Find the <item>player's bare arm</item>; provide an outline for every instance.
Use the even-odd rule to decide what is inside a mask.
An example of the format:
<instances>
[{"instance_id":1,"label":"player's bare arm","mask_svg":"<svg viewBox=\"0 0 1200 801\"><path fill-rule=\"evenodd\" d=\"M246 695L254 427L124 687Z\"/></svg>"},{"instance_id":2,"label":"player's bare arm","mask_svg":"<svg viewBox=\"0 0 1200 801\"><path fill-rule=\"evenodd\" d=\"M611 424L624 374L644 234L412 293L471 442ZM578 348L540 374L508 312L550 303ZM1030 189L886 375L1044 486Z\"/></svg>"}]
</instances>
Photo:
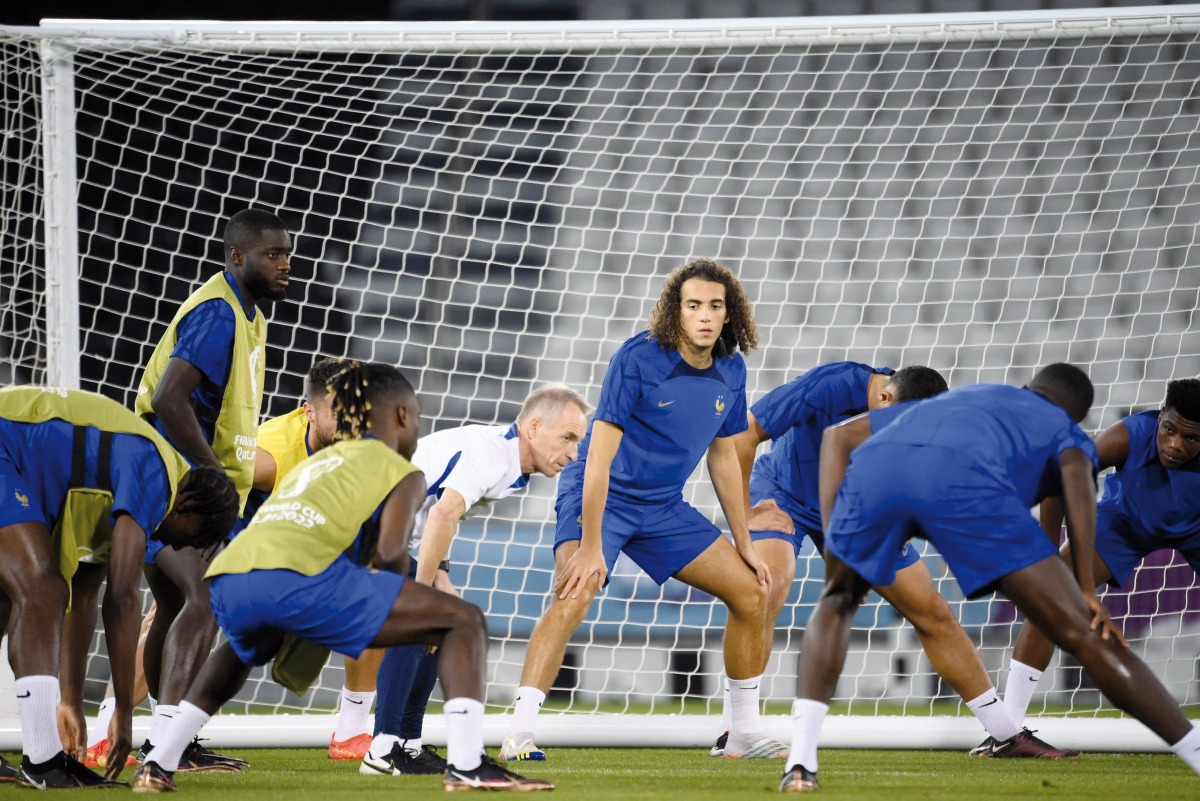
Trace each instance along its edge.
<instances>
[{"instance_id":1,"label":"player's bare arm","mask_svg":"<svg viewBox=\"0 0 1200 801\"><path fill-rule=\"evenodd\" d=\"M273 456L262 447L258 447L256 451L252 487L260 492L269 493L273 491L277 480L277 465Z\"/></svg>"},{"instance_id":2,"label":"player's bare arm","mask_svg":"<svg viewBox=\"0 0 1200 801\"><path fill-rule=\"evenodd\" d=\"M1129 430L1124 421L1119 421L1095 438L1097 450L1099 470L1103 471L1109 468L1122 468L1129 455L1130 445Z\"/></svg>"},{"instance_id":3,"label":"player's bare arm","mask_svg":"<svg viewBox=\"0 0 1200 801\"><path fill-rule=\"evenodd\" d=\"M748 411L748 429L731 436L741 472L744 504L748 514L750 509L750 496L749 481L758 446L762 443L768 441L769 437L753 413Z\"/></svg>"},{"instance_id":4,"label":"player's bare arm","mask_svg":"<svg viewBox=\"0 0 1200 801\"><path fill-rule=\"evenodd\" d=\"M1101 638L1107 640L1111 634L1128 647L1123 635L1112 621L1110 615L1095 595L1096 587L1094 565L1095 560L1096 490L1091 461L1086 454L1075 448L1067 448L1059 457L1063 491L1062 500L1066 517L1072 567L1076 580L1092 613L1091 629L1100 631Z\"/></svg>"},{"instance_id":5,"label":"player's bare arm","mask_svg":"<svg viewBox=\"0 0 1200 801\"><path fill-rule=\"evenodd\" d=\"M712 483L734 539L734 545L742 559L755 573L760 584L770 588L771 581L770 572L765 562L758 554L751 539L746 520L746 510L742 500L742 478L733 437L718 437L713 440L706 453L706 462Z\"/></svg>"},{"instance_id":6,"label":"player's bare arm","mask_svg":"<svg viewBox=\"0 0 1200 801\"><path fill-rule=\"evenodd\" d=\"M71 582L71 605L63 619L58 670L60 696L56 712L58 732L64 751L73 758L82 761L85 755L87 734L83 708L83 691L88 651L96 625L96 602L105 571L102 564L80 564Z\"/></svg>"},{"instance_id":7,"label":"player's bare arm","mask_svg":"<svg viewBox=\"0 0 1200 801\"><path fill-rule=\"evenodd\" d=\"M424 501L426 488L424 475L418 471L408 475L393 489L384 502L380 520L379 537L374 558L375 567L404 575L408 572L409 559L408 548L416 515Z\"/></svg>"},{"instance_id":8,"label":"player's bare arm","mask_svg":"<svg viewBox=\"0 0 1200 801\"><path fill-rule=\"evenodd\" d=\"M116 705L108 733L110 758L104 776L114 779L118 776L127 756L132 749L132 713L136 705L134 684L137 675L136 656L141 627L141 603L140 586L147 535L131 515L119 515L114 527L112 549L108 565L107 585L102 610Z\"/></svg>"},{"instance_id":9,"label":"player's bare arm","mask_svg":"<svg viewBox=\"0 0 1200 801\"><path fill-rule=\"evenodd\" d=\"M823 530L827 529L839 488L845 477L852 451L864 442L872 433L869 415L865 413L825 429L821 443L818 488Z\"/></svg>"},{"instance_id":10,"label":"player's bare arm","mask_svg":"<svg viewBox=\"0 0 1200 801\"><path fill-rule=\"evenodd\" d=\"M582 538L578 549L567 562L562 573L555 582L554 590L560 598L577 597L580 588L595 574L597 587L603 586L608 571L602 548L601 531L604 511L607 503L611 465L625 433L620 427L597 419L593 424L590 448L585 469L582 517Z\"/></svg>"},{"instance_id":11,"label":"player's bare arm","mask_svg":"<svg viewBox=\"0 0 1200 801\"><path fill-rule=\"evenodd\" d=\"M747 526L752 531L775 531L791 535L795 535L795 524L790 515L779 507L775 500L767 498L752 506L747 517Z\"/></svg>"},{"instance_id":12,"label":"player's bare arm","mask_svg":"<svg viewBox=\"0 0 1200 801\"><path fill-rule=\"evenodd\" d=\"M1099 468L1102 471L1111 467L1120 468L1128 457L1130 445L1128 428L1123 421L1115 424L1096 438ZM1065 513L1062 500L1058 497L1048 497L1039 504L1039 521L1053 544L1058 545ZM1107 569L1097 556L1095 569L1097 577L1102 570L1107 576ZM1069 543L1063 548L1063 555L1070 560L1071 551Z\"/></svg>"},{"instance_id":13,"label":"player's bare arm","mask_svg":"<svg viewBox=\"0 0 1200 801\"><path fill-rule=\"evenodd\" d=\"M132 750L132 724L134 665L141 614L140 585L142 563L145 551L145 534L131 516L122 514L118 517L113 534L113 550L108 564L80 563L72 581L72 605L63 623L60 669L61 695L58 713L58 725L65 752L82 762L86 749L87 731L82 707L87 655L96 626L96 602L101 582L107 577L108 583L104 598L103 611L105 634L115 692L116 706L109 730L110 747L123 749L119 760L108 766L107 778L116 778L127 754Z\"/></svg>"},{"instance_id":14,"label":"player's bare arm","mask_svg":"<svg viewBox=\"0 0 1200 801\"><path fill-rule=\"evenodd\" d=\"M438 567L448 556L451 543L456 534L459 523L466 512L465 500L459 492L451 488L445 488L440 499L428 511L422 538L416 576L418 582L449 592L454 592L453 586L449 584L448 575Z\"/></svg>"},{"instance_id":15,"label":"player's bare arm","mask_svg":"<svg viewBox=\"0 0 1200 801\"><path fill-rule=\"evenodd\" d=\"M203 373L185 359L170 358L152 397L152 408L171 442L193 465L204 464L223 469L219 459L206 439L190 402L190 395L200 384L203 379Z\"/></svg>"}]
</instances>

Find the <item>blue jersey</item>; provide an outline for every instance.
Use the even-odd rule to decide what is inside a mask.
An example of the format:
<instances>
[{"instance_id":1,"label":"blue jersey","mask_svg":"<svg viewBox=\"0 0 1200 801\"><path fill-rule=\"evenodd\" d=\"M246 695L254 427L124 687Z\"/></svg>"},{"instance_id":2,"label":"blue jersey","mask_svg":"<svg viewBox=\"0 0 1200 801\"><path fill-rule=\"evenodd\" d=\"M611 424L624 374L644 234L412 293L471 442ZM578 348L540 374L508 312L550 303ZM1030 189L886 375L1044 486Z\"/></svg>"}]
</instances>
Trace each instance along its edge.
<instances>
[{"instance_id":1,"label":"blue jersey","mask_svg":"<svg viewBox=\"0 0 1200 801\"><path fill-rule=\"evenodd\" d=\"M1058 457L1065 449L1078 448L1096 465L1096 446L1063 409L1030 390L1001 384L976 384L957 388L935 397L911 402L891 414L902 419L900 425L885 425L858 448L851 457L851 467L857 459L868 458L872 451L894 445L915 446L929 450L940 449L955 454L945 462L948 467L968 463L972 468L964 474L958 466L946 490L958 500L972 496L980 490L1014 495L1029 508L1044 498L1062 494ZM962 508L963 517L972 511Z\"/></svg>"},{"instance_id":2,"label":"blue jersey","mask_svg":"<svg viewBox=\"0 0 1200 801\"><path fill-rule=\"evenodd\" d=\"M644 331L623 343L610 361L593 419L619 426L624 433L610 471L610 491L636 503L662 503L682 496L681 490L714 438L736 435L748 427L745 395L746 365L740 353L717 359L705 370L693 369L676 350L665 350ZM580 445L578 459L563 470L559 485L559 494L582 491L585 462L591 434L591 426Z\"/></svg>"},{"instance_id":3,"label":"blue jersey","mask_svg":"<svg viewBox=\"0 0 1200 801\"><path fill-rule=\"evenodd\" d=\"M1129 433L1129 452L1124 464L1106 478L1103 495L1100 501L1101 510L1122 517L1139 535L1164 540L1164 546L1172 540L1183 539L1200 532L1200 459L1194 459L1174 469L1165 468L1159 459L1156 441L1159 411L1147 411L1125 417L1123 421Z\"/></svg>"},{"instance_id":4,"label":"blue jersey","mask_svg":"<svg viewBox=\"0 0 1200 801\"><path fill-rule=\"evenodd\" d=\"M908 402L894 403L892 405L869 411L868 416L871 427L871 433L873 434L878 432L896 420L899 416L912 407L910 405L911 401Z\"/></svg>"},{"instance_id":5,"label":"blue jersey","mask_svg":"<svg viewBox=\"0 0 1200 801\"><path fill-rule=\"evenodd\" d=\"M44 521L51 530L56 525L68 492L72 475L72 448L75 425L58 419L37 423L21 423L0 419L0 456L18 466L26 477L30 491L39 493L35 500L48 518ZM129 514L150 538L167 513L171 492L168 475L160 454L152 440L133 434L113 433L109 469L113 499L111 524L122 514ZM82 487L97 488L100 483L97 475L100 429L88 426Z\"/></svg>"},{"instance_id":6,"label":"blue jersey","mask_svg":"<svg viewBox=\"0 0 1200 801\"><path fill-rule=\"evenodd\" d=\"M816 531L821 525L818 486L820 446L824 429L867 411L869 381L874 374L893 375L891 368L875 368L855 362L838 362L819 366L766 394L750 410L773 442L771 449L757 458L753 467L753 476L759 488L764 480L772 489L766 493L777 498L782 494L790 503L788 507L805 518Z\"/></svg>"},{"instance_id":7,"label":"blue jersey","mask_svg":"<svg viewBox=\"0 0 1200 801\"><path fill-rule=\"evenodd\" d=\"M226 386L229 378L235 331L234 310L222 299L213 299L198 305L180 321L177 331L177 340L170 357L184 359L202 373L202 380L190 396L191 405L207 441L212 444L217 419L220 412ZM236 281L230 273L225 272L224 276L238 298L242 300ZM168 435L156 418L153 422L160 434ZM253 306L248 317L253 320L257 311Z\"/></svg>"}]
</instances>

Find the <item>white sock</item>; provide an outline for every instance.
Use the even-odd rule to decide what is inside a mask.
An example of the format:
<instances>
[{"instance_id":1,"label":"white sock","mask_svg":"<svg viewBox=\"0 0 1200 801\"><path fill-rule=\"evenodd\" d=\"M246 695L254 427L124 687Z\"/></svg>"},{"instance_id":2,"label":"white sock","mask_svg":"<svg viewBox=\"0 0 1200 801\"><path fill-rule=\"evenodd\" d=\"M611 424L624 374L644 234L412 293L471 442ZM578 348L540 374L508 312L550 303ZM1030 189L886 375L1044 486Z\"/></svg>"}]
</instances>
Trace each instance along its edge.
<instances>
[{"instance_id":1,"label":"white sock","mask_svg":"<svg viewBox=\"0 0 1200 801\"><path fill-rule=\"evenodd\" d=\"M996 741L1001 742L1005 741L1020 733L1021 729L1020 725L1014 721L1007 706L1001 701L994 688L990 688L985 693L967 702L967 706L977 717L985 729Z\"/></svg>"},{"instance_id":2,"label":"white sock","mask_svg":"<svg viewBox=\"0 0 1200 801\"><path fill-rule=\"evenodd\" d=\"M60 698L60 686L57 676L35 675L15 679L15 688L22 732L23 754L34 764L44 763L63 750L57 727L57 708Z\"/></svg>"},{"instance_id":3,"label":"white sock","mask_svg":"<svg viewBox=\"0 0 1200 801\"><path fill-rule=\"evenodd\" d=\"M419 753L422 748L423 742L422 738L413 738L413 739L402 740L402 748L415 753Z\"/></svg>"},{"instance_id":4,"label":"white sock","mask_svg":"<svg viewBox=\"0 0 1200 801\"><path fill-rule=\"evenodd\" d=\"M732 726L732 709L730 699L729 677L725 677L723 684L723 699L722 714L720 728L720 733L724 733L730 731Z\"/></svg>"},{"instance_id":5,"label":"white sock","mask_svg":"<svg viewBox=\"0 0 1200 801\"><path fill-rule=\"evenodd\" d=\"M162 740L163 733L172 725L172 720L178 709L178 706L159 703L155 707L147 739L153 745L158 745Z\"/></svg>"},{"instance_id":6,"label":"white sock","mask_svg":"<svg viewBox=\"0 0 1200 801\"><path fill-rule=\"evenodd\" d=\"M518 688L513 719L510 729L510 733L519 733L532 735L537 716L546 697L545 693L536 688L529 686L520 686Z\"/></svg>"},{"instance_id":7,"label":"white sock","mask_svg":"<svg viewBox=\"0 0 1200 801\"><path fill-rule=\"evenodd\" d=\"M1004 692L1004 703L1008 710L1011 717L1020 725L1026 717L1028 707L1038 682L1043 675L1043 671L1038 670L1015 660L1011 661Z\"/></svg>"},{"instance_id":8,"label":"white sock","mask_svg":"<svg viewBox=\"0 0 1200 801\"><path fill-rule=\"evenodd\" d=\"M115 697L106 697L101 704L94 722L94 728L90 730L87 744L88 748L93 748L101 741L108 738L108 730L115 711Z\"/></svg>"},{"instance_id":9,"label":"white sock","mask_svg":"<svg viewBox=\"0 0 1200 801\"><path fill-rule=\"evenodd\" d=\"M1200 729L1194 727L1186 736L1171 746L1171 750L1196 772L1200 774Z\"/></svg>"},{"instance_id":10,"label":"white sock","mask_svg":"<svg viewBox=\"0 0 1200 801\"><path fill-rule=\"evenodd\" d=\"M795 698L792 707L792 737L791 748L785 766L785 771L796 765L800 765L813 772L817 772L817 749L820 731L828 711L828 705L814 700L799 698Z\"/></svg>"},{"instance_id":11,"label":"white sock","mask_svg":"<svg viewBox=\"0 0 1200 801\"><path fill-rule=\"evenodd\" d=\"M373 721L371 711L376 695L375 691L363 692L354 692L343 687L336 726L333 740L343 742L357 736L371 732Z\"/></svg>"},{"instance_id":12,"label":"white sock","mask_svg":"<svg viewBox=\"0 0 1200 801\"><path fill-rule=\"evenodd\" d=\"M174 710L173 717L164 719L170 725L164 725L156 734L158 740L152 740L154 746L146 758L147 762L153 761L166 771L173 772L178 769L183 752L209 720L211 716L187 701L182 701ZM160 704L157 710L162 710L165 706Z\"/></svg>"},{"instance_id":13,"label":"white sock","mask_svg":"<svg viewBox=\"0 0 1200 801\"><path fill-rule=\"evenodd\" d=\"M152 716L154 715L157 707L157 701L153 696L148 694L147 698Z\"/></svg>"},{"instance_id":14,"label":"white sock","mask_svg":"<svg viewBox=\"0 0 1200 801\"><path fill-rule=\"evenodd\" d=\"M399 736L388 734L379 734L374 736L368 752L369 756L376 759L381 759L389 754L395 745L401 742Z\"/></svg>"},{"instance_id":15,"label":"white sock","mask_svg":"<svg viewBox=\"0 0 1200 801\"><path fill-rule=\"evenodd\" d=\"M761 676L737 680L731 678L727 679L731 722L731 731L739 735L756 735L763 732L759 706Z\"/></svg>"},{"instance_id":16,"label":"white sock","mask_svg":"<svg viewBox=\"0 0 1200 801\"><path fill-rule=\"evenodd\" d=\"M461 770L472 770L479 767L483 750L483 726L484 706L482 702L464 697L458 697L446 701L443 708L447 735L447 763Z\"/></svg>"}]
</instances>

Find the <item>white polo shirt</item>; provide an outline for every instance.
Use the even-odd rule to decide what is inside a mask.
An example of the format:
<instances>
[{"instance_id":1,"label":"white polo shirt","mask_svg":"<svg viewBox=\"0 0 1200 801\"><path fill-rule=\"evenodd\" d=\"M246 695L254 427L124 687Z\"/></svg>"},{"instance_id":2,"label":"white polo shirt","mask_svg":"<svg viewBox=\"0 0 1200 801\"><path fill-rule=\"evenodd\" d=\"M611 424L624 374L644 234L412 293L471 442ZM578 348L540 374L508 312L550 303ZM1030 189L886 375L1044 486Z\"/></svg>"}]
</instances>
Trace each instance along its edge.
<instances>
[{"instance_id":1,"label":"white polo shirt","mask_svg":"<svg viewBox=\"0 0 1200 801\"><path fill-rule=\"evenodd\" d=\"M470 517L493 502L523 490L528 484L529 476L521 473L518 429L515 422L508 426L471 425L435 432L420 439L412 461L424 474L427 485L427 497L417 516L410 546L410 553L417 553L430 508L440 499L445 489L453 489L463 497L466 507L465 517Z\"/></svg>"}]
</instances>

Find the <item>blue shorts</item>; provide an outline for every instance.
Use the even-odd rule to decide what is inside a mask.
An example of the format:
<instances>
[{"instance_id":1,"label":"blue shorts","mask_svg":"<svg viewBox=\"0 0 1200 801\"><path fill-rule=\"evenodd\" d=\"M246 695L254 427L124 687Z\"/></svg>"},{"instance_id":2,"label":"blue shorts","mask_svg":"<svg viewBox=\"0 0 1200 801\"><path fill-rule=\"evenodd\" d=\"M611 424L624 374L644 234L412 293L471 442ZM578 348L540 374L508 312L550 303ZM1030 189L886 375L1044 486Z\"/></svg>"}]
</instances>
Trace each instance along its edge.
<instances>
[{"instance_id":1,"label":"blue shorts","mask_svg":"<svg viewBox=\"0 0 1200 801\"><path fill-rule=\"evenodd\" d=\"M21 523L39 522L49 528L51 522L42 509L40 487L24 478L19 467L5 455L0 454L0 528Z\"/></svg>"},{"instance_id":2,"label":"blue shorts","mask_svg":"<svg viewBox=\"0 0 1200 801\"><path fill-rule=\"evenodd\" d=\"M641 504L630 502L610 492L602 523L602 548L610 576L619 552L624 552L660 586L696 559L723 534L708 518L681 499L665 503ZM560 495L556 503L557 518L554 547L555 551L565 542L582 540L582 493L571 492Z\"/></svg>"},{"instance_id":3,"label":"blue shorts","mask_svg":"<svg viewBox=\"0 0 1200 801\"><path fill-rule=\"evenodd\" d=\"M757 494L756 490L767 490L766 484L761 484L757 487L752 479L751 486L751 504L754 505L768 498L775 500L776 504L791 517L795 530L794 535L772 530L750 530L751 539L756 542L764 540L777 539L788 541L793 547L798 559L803 542L807 535L819 552L824 553L824 536L820 528L813 526L808 515L802 514L795 503L786 495L780 492ZM896 559L894 570L898 572L920 561L920 554L906 541Z\"/></svg>"},{"instance_id":4,"label":"blue shorts","mask_svg":"<svg viewBox=\"0 0 1200 801\"><path fill-rule=\"evenodd\" d=\"M910 536L926 537L939 550L967 598L990 593L1001 578L1057 554L1057 549L1018 496L995 489L971 462L946 449L891 444L874 449L869 458L852 463L838 496L826 540L828 550L874 586L888 586L895 580L895 555Z\"/></svg>"},{"instance_id":5,"label":"blue shorts","mask_svg":"<svg viewBox=\"0 0 1200 801\"><path fill-rule=\"evenodd\" d=\"M157 564L157 555L165 546L163 542L148 535L146 551L144 559L144 564Z\"/></svg>"},{"instance_id":6,"label":"blue shorts","mask_svg":"<svg viewBox=\"0 0 1200 801\"><path fill-rule=\"evenodd\" d=\"M751 530L750 534L753 541L776 539L788 541L793 547L798 558L800 553L804 537L808 536L820 552L823 548L823 535L818 526L814 527L801 512L799 505L779 489L775 483L756 475L752 472L749 484L751 506L767 499L773 499L779 507L791 517L795 528L794 535L772 530Z\"/></svg>"},{"instance_id":7,"label":"blue shorts","mask_svg":"<svg viewBox=\"0 0 1200 801\"><path fill-rule=\"evenodd\" d=\"M1200 575L1200 533L1178 538L1171 538L1149 535L1132 525L1129 519L1114 509L1103 504L1098 507L1095 547L1098 554L1113 576L1108 583L1119 588L1128 582L1136 568L1146 556L1156 551L1169 549L1179 551L1195 571Z\"/></svg>"},{"instance_id":8,"label":"blue shorts","mask_svg":"<svg viewBox=\"0 0 1200 801\"><path fill-rule=\"evenodd\" d=\"M286 634L292 634L356 659L375 638L391 612L405 579L398 574L361 567L344 557L340 557L323 572L310 577L287 569L255 570L242 574L221 574L212 579L210 592L212 608L217 622L238 656L244 663L253 666L266 664L276 655Z\"/></svg>"}]
</instances>

